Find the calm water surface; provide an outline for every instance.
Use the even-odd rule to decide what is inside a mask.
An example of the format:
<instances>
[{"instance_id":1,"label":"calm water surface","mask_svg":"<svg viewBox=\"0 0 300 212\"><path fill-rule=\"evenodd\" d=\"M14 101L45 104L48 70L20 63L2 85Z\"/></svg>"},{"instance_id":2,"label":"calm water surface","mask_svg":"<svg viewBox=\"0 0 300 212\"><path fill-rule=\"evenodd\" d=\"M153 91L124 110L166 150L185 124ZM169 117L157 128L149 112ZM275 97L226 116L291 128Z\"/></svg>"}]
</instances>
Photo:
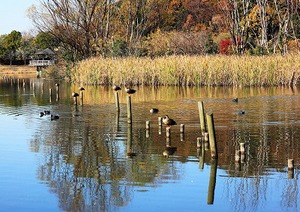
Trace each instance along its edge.
<instances>
[{"instance_id":1,"label":"calm water surface","mask_svg":"<svg viewBox=\"0 0 300 212\"><path fill-rule=\"evenodd\" d=\"M137 93L131 96L133 124L127 124L126 94L122 90L119 94L121 111L116 113L114 93L110 88L89 86L85 87L83 105L75 106L70 93L78 90L77 86L60 83L59 96L57 96L55 82L42 79L20 79L7 78L0 81L0 145L0 211L183 211L300 211L299 182L300 97L298 88L246 88L242 89L232 88L160 87L162 88L136 87ZM203 101L206 112L213 112L219 156L218 161L211 161L209 150L196 149L196 139L200 136L198 106L198 101ZM172 135L170 141L166 140L165 127L159 128L157 118L167 114L177 121L178 125L171 128ZM235 154L241 143L245 143L245 157L243 163L235 163ZM60 119L51 121L49 114L40 118L40 111L50 110L52 114L58 114ZM167 144L178 148L174 153L164 157ZM293 173L288 172L287 165L290 158L295 160L295 169ZM160 108L159 114L149 114L152 107ZM185 124L185 133L181 135L178 124ZM145 123L150 120L150 131L145 131ZM131 157L126 156L130 150L137 155ZM232 102L233 97L239 97L239 102ZM52 88L52 97L48 94Z\"/></svg>"}]
</instances>

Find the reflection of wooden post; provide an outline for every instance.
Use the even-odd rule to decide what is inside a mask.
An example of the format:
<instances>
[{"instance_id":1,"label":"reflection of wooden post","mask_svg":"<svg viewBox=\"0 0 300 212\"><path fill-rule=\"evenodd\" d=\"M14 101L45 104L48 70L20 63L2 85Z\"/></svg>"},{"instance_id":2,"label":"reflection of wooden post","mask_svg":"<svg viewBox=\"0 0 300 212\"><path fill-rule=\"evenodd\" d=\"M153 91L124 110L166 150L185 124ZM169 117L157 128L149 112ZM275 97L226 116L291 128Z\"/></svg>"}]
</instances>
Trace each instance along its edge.
<instances>
[{"instance_id":1,"label":"reflection of wooden post","mask_svg":"<svg viewBox=\"0 0 300 212\"><path fill-rule=\"evenodd\" d=\"M240 143L240 162L243 163L244 163L245 159L245 143Z\"/></svg>"},{"instance_id":2,"label":"reflection of wooden post","mask_svg":"<svg viewBox=\"0 0 300 212\"><path fill-rule=\"evenodd\" d=\"M210 175L209 182L208 193L207 204L213 204L214 200L215 187L216 183L217 166L217 160L213 159L211 160Z\"/></svg>"},{"instance_id":3,"label":"reflection of wooden post","mask_svg":"<svg viewBox=\"0 0 300 212\"><path fill-rule=\"evenodd\" d=\"M199 100L198 105L199 112L200 124L200 128L202 133L204 133L206 131L205 126L205 121L204 110L204 106L202 101L200 102Z\"/></svg>"},{"instance_id":4,"label":"reflection of wooden post","mask_svg":"<svg viewBox=\"0 0 300 212\"><path fill-rule=\"evenodd\" d=\"M209 135L206 131L204 134L204 142L205 150L207 151L209 148Z\"/></svg>"},{"instance_id":5,"label":"reflection of wooden post","mask_svg":"<svg viewBox=\"0 0 300 212\"><path fill-rule=\"evenodd\" d=\"M204 142L203 138L199 137L197 139L197 150L199 153L199 169L203 169L204 167L205 150L204 146Z\"/></svg>"},{"instance_id":6,"label":"reflection of wooden post","mask_svg":"<svg viewBox=\"0 0 300 212\"><path fill-rule=\"evenodd\" d=\"M49 101L52 102L52 89L50 87L49 92Z\"/></svg>"},{"instance_id":7,"label":"reflection of wooden post","mask_svg":"<svg viewBox=\"0 0 300 212\"><path fill-rule=\"evenodd\" d=\"M127 96L127 113L128 123L132 123L132 117L131 102L131 96L129 96L131 95Z\"/></svg>"},{"instance_id":8,"label":"reflection of wooden post","mask_svg":"<svg viewBox=\"0 0 300 212\"><path fill-rule=\"evenodd\" d=\"M115 92L115 98L116 110L119 111L120 111L119 101L119 97L118 92Z\"/></svg>"},{"instance_id":9,"label":"reflection of wooden post","mask_svg":"<svg viewBox=\"0 0 300 212\"><path fill-rule=\"evenodd\" d=\"M136 156L136 152L135 154L133 150L132 135L132 125L130 124L128 124L127 133L127 157L132 158L134 156Z\"/></svg>"},{"instance_id":10,"label":"reflection of wooden post","mask_svg":"<svg viewBox=\"0 0 300 212\"><path fill-rule=\"evenodd\" d=\"M59 101L59 85L60 84L56 83L56 101Z\"/></svg>"},{"instance_id":11,"label":"reflection of wooden post","mask_svg":"<svg viewBox=\"0 0 300 212\"><path fill-rule=\"evenodd\" d=\"M216 158L218 157L217 153L217 149L215 137L215 133L214 124L213 115L211 112L210 114L206 114L207 125L208 129L209 136L209 140L211 152L211 156L212 158Z\"/></svg>"},{"instance_id":12,"label":"reflection of wooden post","mask_svg":"<svg viewBox=\"0 0 300 212\"><path fill-rule=\"evenodd\" d=\"M288 159L288 177L289 179L293 179L294 177L294 160L292 159Z\"/></svg>"}]
</instances>

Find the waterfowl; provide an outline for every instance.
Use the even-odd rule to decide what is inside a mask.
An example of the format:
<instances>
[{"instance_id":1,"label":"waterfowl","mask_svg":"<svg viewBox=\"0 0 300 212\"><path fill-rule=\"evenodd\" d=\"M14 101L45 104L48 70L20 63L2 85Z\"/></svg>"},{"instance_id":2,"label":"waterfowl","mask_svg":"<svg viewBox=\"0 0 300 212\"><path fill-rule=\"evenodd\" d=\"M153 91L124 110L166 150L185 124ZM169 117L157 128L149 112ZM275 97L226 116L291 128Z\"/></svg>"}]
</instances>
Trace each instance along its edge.
<instances>
[{"instance_id":1,"label":"waterfowl","mask_svg":"<svg viewBox=\"0 0 300 212\"><path fill-rule=\"evenodd\" d=\"M46 114L44 112L40 112L40 117L42 117Z\"/></svg>"},{"instance_id":2,"label":"waterfowl","mask_svg":"<svg viewBox=\"0 0 300 212\"><path fill-rule=\"evenodd\" d=\"M50 115L50 111L46 110L44 111L44 115Z\"/></svg>"},{"instance_id":3,"label":"waterfowl","mask_svg":"<svg viewBox=\"0 0 300 212\"><path fill-rule=\"evenodd\" d=\"M54 85L58 86L61 84L57 83Z\"/></svg>"},{"instance_id":4,"label":"waterfowl","mask_svg":"<svg viewBox=\"0 0 300 212\"><path fill-rule=\"evenodd\" d=\"M238 102L238 98L235 98L231 100L234 102Z\"/></svg>"},{"instance_id":5,"label":"waterfowl","mask_svg":"<svg viewBox=\"0 0 300 212\"><path fill-rule=\"evenodd\" d=\"M177 151L177 147L167 146L169 147L166 147L163 153L163 156L167 158L171 155L172 155Z\"/></svg>"},{"instance_id":6,"label":"waterfowl","mask_svg":"<svg viewBox=\"0 0 300 212\"><path fill-rule=\"evenodd\" d=\"M150 113L154 113L152 114L157 113L159 112L159 109L155 108L151 108L150 111Z\"/></svg>"},{"instance_id":7,"label":"waterfowl","mask_svg":"<svg viewBox=\"0 0 300 212\"><path fill-rule=\"evenodd\" d=\"M78 93L74 92L72 93L72 97L78 97L80 95Z\"/></svg>"},{"instance_id":8,"label":"waterfowl","mask_svg":"<svg viewBox=\"0 0 300 212\"><path fill-rule=\"evenodd\" d=\"M169 117L167 114L164 118L163 116L163 120L162 120L165 125L169 126L169 127L173 125L177 125L176 121L172 120L174 119L169 118Z\"/></svg>"},{"instance_id":9,"label":"waterfowl","mask_svg":"<svg viewBox=\"0 0 300 212\"><path fill-rule=\"evenodd\" d=\"M114 91L122 90L121 89L121 87L117 86L118 85L113 84L113 87L112 87Z\"/></svg>"},{"instance_id":10,"label":"waterfowl","mask_svg":"<svg viewBox=\"0 0 300 212\"><path fill-rule=\"evenodd\" d=\"M126 87L125 86L125 90L127 93L127 94L131 95L129 94L133 94L137 91L136 90Z\"/></svg>"},{"instance_id":11,"label":"waterfowl","mask_svg":"<svg viewBox=\"0 0 300 212\"><path fill-rule=\"evenodd\" d=\"M59 116L57 115L51 115L51 120L55 120L59 119Z\"/></svg>"},{"instance_id":12,"label":"waterfowl","mask_svg":"<svg viewBox=\"0 0 300 212\"><path fill-rule=\"evenodd\" d=\"M82 87L79 87L80 92L81 91L86 90Z\"/></svg>"},{"instance_id":13,"label":"waterfowl","mask_svg":"<svg viewBox=\"0 0 300 212\"><path fill-rule=\"evenodd\" d=\"M240 116L241 115L244 115L245 113L245 111L241 110L243 111L239 111Z\"/></svg>"}]
</instances>

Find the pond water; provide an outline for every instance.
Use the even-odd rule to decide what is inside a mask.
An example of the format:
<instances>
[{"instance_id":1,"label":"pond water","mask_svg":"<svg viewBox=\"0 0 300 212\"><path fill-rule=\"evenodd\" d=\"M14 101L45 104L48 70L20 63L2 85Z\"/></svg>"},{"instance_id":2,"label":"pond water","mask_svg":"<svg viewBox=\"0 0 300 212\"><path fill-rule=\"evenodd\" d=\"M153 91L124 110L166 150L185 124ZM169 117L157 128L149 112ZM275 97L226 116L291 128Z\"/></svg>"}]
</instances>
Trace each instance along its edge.
<instances>
[{"instance_id":1,"label":"pond water","mask_svg":"<svg viewBox=\"0 0 300 212\"><path fill-rule=\"evenodd\" d=\"M298 88L278 87L273 88L183 87L134 87L138 91L131 96L132 116L132 124L128 124L127 115L127 95L123 90L119 91L120 112L116 111L114 90L106 87L86 86L83 95L83 106L80 100L76 106L71 95L74 91L79 92L77 86L60 82L59 91L57 95L55 82L42 79L25 79L5 78L0 81L0 145L0 199L1 211L189 211L300 211L299 181L300 97ZM201 137L198 107L198 101L203 101L206 113L213 113L218 151L218 160L211 160L210 152L208 148L197 149L197 137ZM166 140L166 128L158 126L158 118L167 114L176 121L177 125L171 127L171 140ZM235 163L235 155L241 143L245 144L245 158L239 163ZM60 117L51 121L50 115L39 116L41 112L47 110ZM295 168L293 172L288 171L288 159L294 159ZM167 144L178 148L174 151L165 157ZM148 111L154 107L159 108L159 113L153 115ZM180 124L185 124L185 134L180 133ZM150 130L146 131L145 122L150 120ZM231 101L236 97L240 98L238 102ZM128 152L136 153L129 158ZM50 87L53 93L50 98Z\"/></svg>"}]
</instances>

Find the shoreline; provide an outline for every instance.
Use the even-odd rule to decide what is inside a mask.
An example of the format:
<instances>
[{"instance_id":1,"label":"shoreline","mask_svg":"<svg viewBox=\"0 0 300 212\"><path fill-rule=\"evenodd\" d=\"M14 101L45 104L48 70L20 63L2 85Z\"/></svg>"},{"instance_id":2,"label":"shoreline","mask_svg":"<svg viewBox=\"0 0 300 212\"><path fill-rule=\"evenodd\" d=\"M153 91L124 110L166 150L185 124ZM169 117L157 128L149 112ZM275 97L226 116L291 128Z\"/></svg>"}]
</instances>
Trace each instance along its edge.
<instances>
[{"instance_id":1,"label":"shoreline","mask_svg":"<svg viewBox=\"0 0 300 212\"><path fill-rule=\"evenodd\" d=\"M36 72L36 67L34 67L26 65L0 65L0 76L17 76L36 77L37 71Z\"/></svg>"}]
</instances>

